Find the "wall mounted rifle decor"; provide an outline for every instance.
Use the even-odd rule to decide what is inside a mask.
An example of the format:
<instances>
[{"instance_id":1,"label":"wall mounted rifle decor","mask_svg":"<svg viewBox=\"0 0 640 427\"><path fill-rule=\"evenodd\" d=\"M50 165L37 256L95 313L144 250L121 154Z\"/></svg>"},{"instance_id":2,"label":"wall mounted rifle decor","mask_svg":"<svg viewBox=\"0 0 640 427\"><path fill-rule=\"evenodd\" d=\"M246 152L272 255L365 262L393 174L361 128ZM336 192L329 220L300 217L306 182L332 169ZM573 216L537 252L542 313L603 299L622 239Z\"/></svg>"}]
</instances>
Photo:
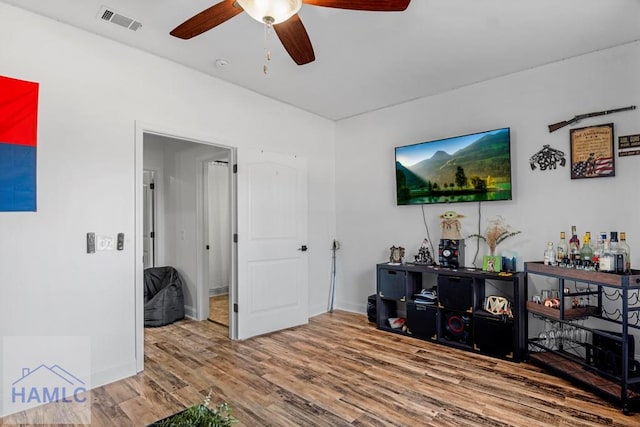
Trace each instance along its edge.
<instances>
[{"instance_id":1,"label":"wall mounted rifle decor","mask_svg":"<svg viewBox=\"0 0 640 427\"><path fill-rule=\"evenodd\" d=\"M536 165L543 171L549 169L555 169L558 162L563 168L566 164L565 153L559 150L552 148L548 144L544 144L542 149L535 154L530 158L530 165L532 170L536 170Z\"/></svg>"},{"instance_id":2,"label":"wall mounted rifle decor","mask_svg":"<svg viewBox=\"0 0 640 427\"><path fill-rule=\"evenodd\" d=\"M549 132L554 132L554 131L564 127L578 122L583 119L593 117L611 114L613 113L631 110L635 110L637 106L633 105L632 106L621 108L609 110L590 113L577 115L572 118L572 119L548 125Z\"/></svg>"}]
</instances>

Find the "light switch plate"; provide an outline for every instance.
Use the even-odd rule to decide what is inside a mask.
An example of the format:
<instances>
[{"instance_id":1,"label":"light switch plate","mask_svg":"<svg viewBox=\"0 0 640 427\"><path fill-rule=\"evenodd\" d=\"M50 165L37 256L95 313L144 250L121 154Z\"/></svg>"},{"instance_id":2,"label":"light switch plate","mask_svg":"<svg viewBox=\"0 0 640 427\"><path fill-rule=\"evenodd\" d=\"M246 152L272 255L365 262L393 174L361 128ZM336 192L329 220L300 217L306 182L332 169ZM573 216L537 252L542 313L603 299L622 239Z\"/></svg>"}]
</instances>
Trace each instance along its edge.
<instances>
[{"instance_id":1,"label":"light switch plate","mask_svg":"<svg viewBox=\"0 0 640 427\"><path fill-rule=\"evenodd\" d=\"M88 254L95 253L95 233L91 232L88 232L86 236L86 241L87 249L86 249Z\"/></svg>"}]
</instances>

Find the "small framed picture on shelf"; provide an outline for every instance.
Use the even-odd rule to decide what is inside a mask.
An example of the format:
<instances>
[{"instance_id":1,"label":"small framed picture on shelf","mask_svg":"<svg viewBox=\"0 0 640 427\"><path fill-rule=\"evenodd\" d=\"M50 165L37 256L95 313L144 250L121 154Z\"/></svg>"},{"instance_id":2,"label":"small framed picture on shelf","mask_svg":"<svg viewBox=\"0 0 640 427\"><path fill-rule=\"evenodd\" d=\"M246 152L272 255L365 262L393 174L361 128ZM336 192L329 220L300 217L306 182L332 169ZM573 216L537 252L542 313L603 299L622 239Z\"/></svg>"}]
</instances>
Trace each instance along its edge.
<instances>
[{"instance_id":1,"label":"small framed picture on shelf","mask_svg":"<svg viewBox=\"0 0 640 427\"><path fill-rule=\"evenodd\" d=\"M571 128L570 135L571 169L571 179L610 177L615 176L614 146L614 128L613 123L601 125L572 129Z\"/></svg>"},{"instance_id":2,"label":"small framed picture on shelf","mask_svg":"<svg viewBox=\"0 0 640 427\"><path fill-rule=\"evenodd\" d=\"M390 251L389 264L402 264L404 260L405 253L405 249L402 247L398 247L394 246L390 247Z\"/></svg>"},{"instance_id":3,"label":"small framed picture on shelf","mask_svg":"<svg viewBox=\"0 0 640 427\"><path fill-rule=\"evenodd\" d=\"M500 272L502 265L501 266L502 256L485 255L483 258L483 271L492 272Z\"/></svg>"}]
</instances>

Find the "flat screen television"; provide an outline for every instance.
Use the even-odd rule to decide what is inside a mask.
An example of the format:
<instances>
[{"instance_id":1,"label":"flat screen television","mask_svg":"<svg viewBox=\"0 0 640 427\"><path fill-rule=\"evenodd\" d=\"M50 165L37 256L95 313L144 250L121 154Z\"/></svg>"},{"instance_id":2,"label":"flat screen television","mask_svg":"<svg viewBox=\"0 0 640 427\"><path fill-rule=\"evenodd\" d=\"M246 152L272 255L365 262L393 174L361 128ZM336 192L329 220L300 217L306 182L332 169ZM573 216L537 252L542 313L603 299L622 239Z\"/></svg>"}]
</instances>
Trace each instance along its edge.
<instances>
[{"instance_id":1,"label":"flat screen television","mask_svg":"<svg viewBox=\"0 0 640 427\"><path fill-rule=\"evenodd\" d=\"M510 128L502 128L477 133L424 142L395 148L396 182L397 205L512 200L510 137Z\"/></svg>"}]
</instances>

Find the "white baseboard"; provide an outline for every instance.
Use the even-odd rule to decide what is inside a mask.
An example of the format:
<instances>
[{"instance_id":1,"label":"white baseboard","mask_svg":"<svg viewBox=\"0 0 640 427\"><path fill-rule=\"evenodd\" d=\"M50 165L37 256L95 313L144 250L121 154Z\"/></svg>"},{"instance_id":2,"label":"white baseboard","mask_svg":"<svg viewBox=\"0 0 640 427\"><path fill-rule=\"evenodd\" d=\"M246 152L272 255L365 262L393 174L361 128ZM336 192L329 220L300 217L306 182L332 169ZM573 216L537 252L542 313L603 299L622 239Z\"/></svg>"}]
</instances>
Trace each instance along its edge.
<instances>
[{"instance_id":1,"label":"white baseboard","mask_svg":"<svg viewBox=\"0 0 640 427\"><path fill-rule=\"evenodd\" d=\"M185 316L191 319L197 319L195 307L185 305L184 310L185 308Z\"/></svg>"},{"instance_id":2,"label":"white baseboard","mask_svg":"<svg viewBox=\"0 0 640 427\"><path fill-rule=\"evenodd\" d=\"M228 294L229 292L229 287L227 286L223 286L225 287L211 288L209 290L209 295L210 297L215 296Z\"/></svg>"},{"instance_id":3,"label":"white baseboard","mask_svg":"<svg viewBox=\"0 0 640 427\"><path fill-rule=\"evenodd\" d=\"M367 314L367 309L366 304L341 304L339 305L334 305L334 310L339 310L351 312L359 314ZM311 317L325 313L329 311L328 305L315 305L309 308L309 317Z\"/></svg>"}]
</instances>

